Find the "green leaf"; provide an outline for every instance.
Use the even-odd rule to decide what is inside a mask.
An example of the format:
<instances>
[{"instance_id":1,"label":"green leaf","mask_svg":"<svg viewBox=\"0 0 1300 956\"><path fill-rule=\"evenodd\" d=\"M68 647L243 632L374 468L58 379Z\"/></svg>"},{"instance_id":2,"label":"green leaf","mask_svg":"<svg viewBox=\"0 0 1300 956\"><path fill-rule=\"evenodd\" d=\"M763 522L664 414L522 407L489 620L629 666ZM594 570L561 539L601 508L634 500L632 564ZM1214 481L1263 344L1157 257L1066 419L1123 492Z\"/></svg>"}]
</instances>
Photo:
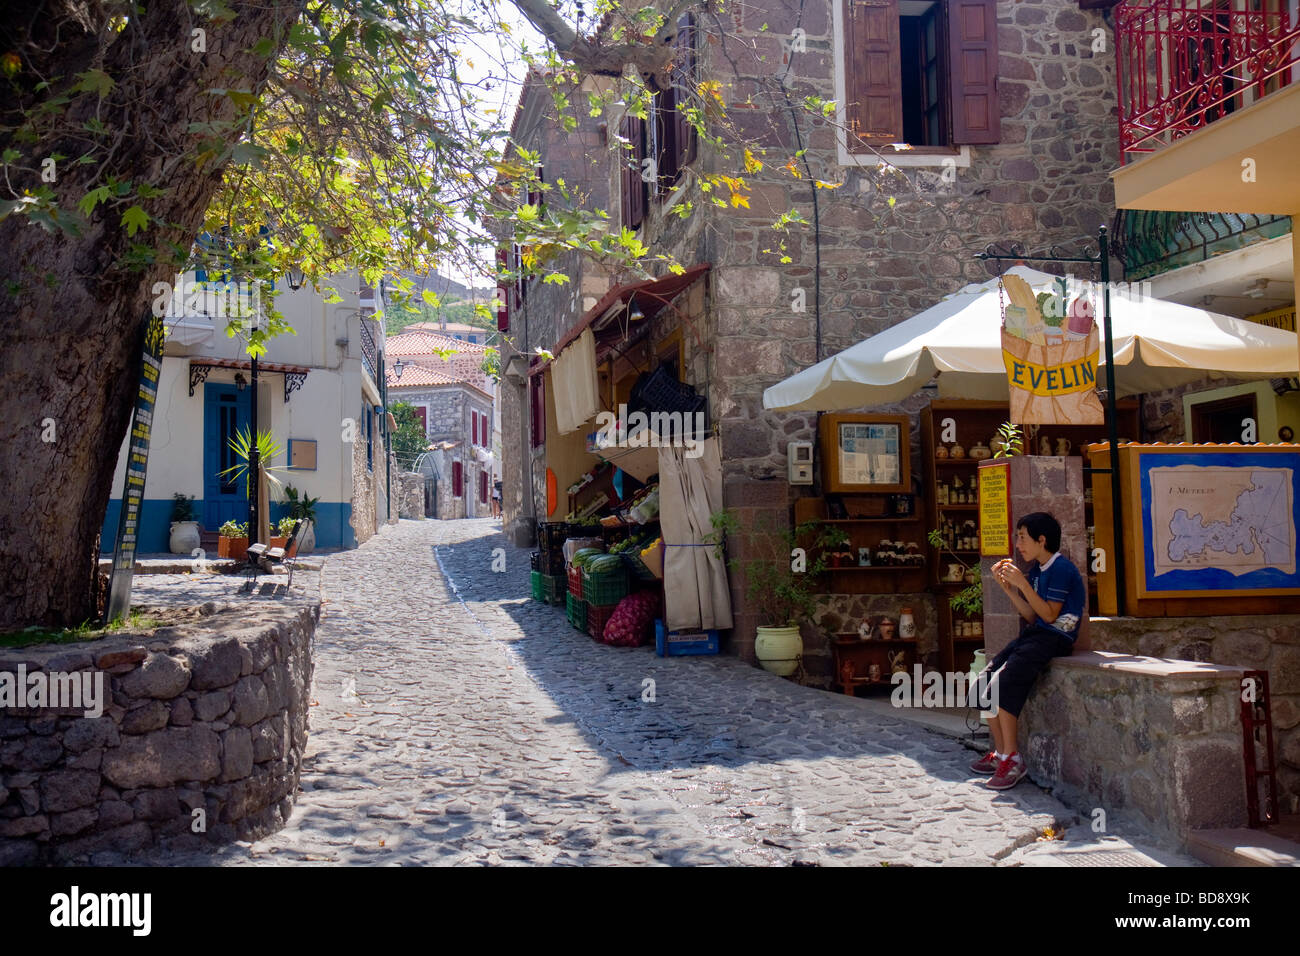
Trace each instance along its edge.
<instances>
[{"instance_id":1,"label":"green leaf","mask_svg":"<svg viewBox=\"0 0 1300 956\"><path fill-rule=\"evenodd\" d=\"M149 222L149 216L139 205L133 205L122 214L121 224L127 227L128 237L134 237L139 230L147 227Z\"/></svg>"},{"instance_id":2,"label":"green leaf","mask_svg":"<svg viewBox=\"0 0 1300 956\"><path fill-rule=\"evenodd\" d=\"M95 92L102 98L108 95L115 85L114 80L106 73L98 69L92 69L75 75L80 79L78 83L73 90L77 92Z\"/></svg>"},{"instance_id":3,"label":"green leaf","mask_svg":"<svg viewBox=\"0 0 1300 956\"><path fill-rule=\"evenodd\" d=\"M88 192L78 203L78 207L87 218L92 214L95 206L99 203L108 201L111 197L112 191L108 186L100 186Z\"/></svg>"}]
</instances>

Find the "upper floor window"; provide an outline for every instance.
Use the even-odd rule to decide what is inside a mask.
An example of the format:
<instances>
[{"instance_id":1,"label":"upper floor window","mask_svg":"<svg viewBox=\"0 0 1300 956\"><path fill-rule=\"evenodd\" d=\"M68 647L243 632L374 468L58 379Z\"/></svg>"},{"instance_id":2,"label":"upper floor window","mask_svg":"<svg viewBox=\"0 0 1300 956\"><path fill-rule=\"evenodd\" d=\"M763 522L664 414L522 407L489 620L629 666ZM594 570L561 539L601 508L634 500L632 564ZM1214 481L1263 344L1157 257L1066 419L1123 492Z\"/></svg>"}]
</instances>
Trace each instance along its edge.
<instances>
[{"instance_id":1,"label":"upper floor window","mask_svg":"<svg viewBox=\"0 0 1300 956\"><path fill-rule=\"evenodd\" d=\"M846 118L849 126L849 152L859 153L893 143L940 150L966 145L997 143L1000 138L1000 116L997 89L996 0L844 0Z\"/></svg>"}]
</instances>

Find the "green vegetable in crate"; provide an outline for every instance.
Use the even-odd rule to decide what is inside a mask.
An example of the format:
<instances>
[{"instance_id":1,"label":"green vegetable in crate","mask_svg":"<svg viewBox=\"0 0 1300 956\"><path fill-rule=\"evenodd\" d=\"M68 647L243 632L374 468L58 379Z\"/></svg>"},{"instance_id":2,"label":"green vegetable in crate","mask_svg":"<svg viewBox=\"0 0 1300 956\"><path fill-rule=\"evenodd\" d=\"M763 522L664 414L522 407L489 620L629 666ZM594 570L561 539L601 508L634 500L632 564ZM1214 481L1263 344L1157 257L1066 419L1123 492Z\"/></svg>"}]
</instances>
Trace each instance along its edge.
<instances>
[{"instance_id":1,"label":"green vegetable in crate","mask_svg":"<svg viewBox=\"0 0 1300 956\"><path fill-rule=\"evenodd\" d=\"M584 568L591 574L601 574L618 571L623 567L622 562L618 555L604 554L590 558Z\"/></svg>"},{"instance_id":2,"label":"green vegetable in crate","mask_svg":"<svg viewBox=\"0 0 1300 956\"><path fill-rule=\"evenodd\" d=\"M602 549L593 547L580 548L576 551L571 562L572 565L581 568L585 568L588 560L593 557L605 554Z\"/></svg>"}]
</instances>

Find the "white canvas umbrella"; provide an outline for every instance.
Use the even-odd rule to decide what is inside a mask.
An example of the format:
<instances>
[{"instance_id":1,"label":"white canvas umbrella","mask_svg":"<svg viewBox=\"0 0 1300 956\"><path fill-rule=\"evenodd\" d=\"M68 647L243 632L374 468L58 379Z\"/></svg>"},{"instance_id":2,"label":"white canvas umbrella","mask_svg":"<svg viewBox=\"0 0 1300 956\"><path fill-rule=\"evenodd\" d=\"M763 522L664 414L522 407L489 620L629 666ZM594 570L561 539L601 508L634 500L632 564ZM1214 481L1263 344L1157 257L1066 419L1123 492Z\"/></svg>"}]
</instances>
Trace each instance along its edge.
<instances>
[{"instance_id":1,"label":"white canvas umbrella","mask_svg":"<svg viewBox=\"0 0 1300 956\"><path fill-rule=\"evenodd\" d=\"M928 309L765 390L763 407L776 410L841 410L886 404L905 399L937 376L940 397L1007 401L1009 390L1001 351L999 279L968 285ZM1110 298L1118 397L1149 392L1201 380L1210 371L1248 380L1297 375L1297 334L1167 301L1112 293ZM1053 292L1055 276L1019 265L1007 271L1025 280L1037 292ZM1100 364L1106 364L1100 285L1094 285L1092 297L1101 338Z\"/></svg>"}]
</instances>

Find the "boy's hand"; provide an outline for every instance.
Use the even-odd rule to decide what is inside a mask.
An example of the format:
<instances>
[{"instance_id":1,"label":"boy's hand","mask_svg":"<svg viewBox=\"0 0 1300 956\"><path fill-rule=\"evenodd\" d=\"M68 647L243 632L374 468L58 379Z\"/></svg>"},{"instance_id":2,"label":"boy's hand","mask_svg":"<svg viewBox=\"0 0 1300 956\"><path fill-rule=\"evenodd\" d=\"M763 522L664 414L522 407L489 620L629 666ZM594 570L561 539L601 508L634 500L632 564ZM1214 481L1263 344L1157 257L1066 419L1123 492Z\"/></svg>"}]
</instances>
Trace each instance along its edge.
<instances>
[{"instance_id":1,"label":"boy's hand","mask_svg":"<svg viewBox=\"0 0 1300 956\"><path fill-rule=\"evenodd\" d=\"M1009 559L1005 559L1000 578L1008 587L1015 588L1023 593L1030 588L1028 580L1020 569Z\"/></svg>"},{"instance_id":2,"label":"boy's hand","mask_svg":"<svg viewBox=\"0 0 1300 956\"><path fill-rule=\"evenodd\" d=\"M1006 567L1015 565L1008 559L1003 559L995 564L992 569L995 579L1004 592L1010 595L1012 592L1012 588L1006 577Z\"/></svg>"}]
</instances>

